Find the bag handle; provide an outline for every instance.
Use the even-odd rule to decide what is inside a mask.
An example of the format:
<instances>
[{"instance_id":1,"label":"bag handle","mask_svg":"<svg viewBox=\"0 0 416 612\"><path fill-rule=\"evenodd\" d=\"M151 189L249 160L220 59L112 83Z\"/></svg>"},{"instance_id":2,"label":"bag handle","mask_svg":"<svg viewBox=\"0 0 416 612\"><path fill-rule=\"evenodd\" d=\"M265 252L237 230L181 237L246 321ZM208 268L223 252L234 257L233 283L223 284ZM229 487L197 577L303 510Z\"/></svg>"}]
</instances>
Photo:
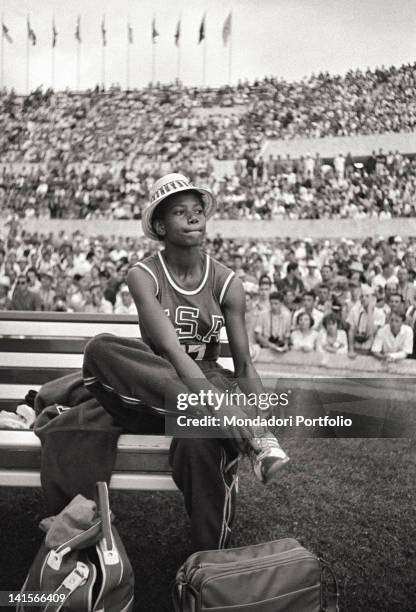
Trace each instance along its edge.
<instances>
[{"instance_id":1,"label":"bag handle","mask_svg":"<svg viewBox=\"0 0 416 612\"><path fill-rule=\"evenodd\" d=\"M321 577L322 585L325 585L326 605L325 609L321 603L322 612L339 612L339 593L338 582L334 571L332 567L326 562L322 558L318 558L321 564ZM328 571L332 580L333 590L331 591L327 589L324 579L324 575L325 571Z\"/></svg>"},{"instance_id":2,"label":"bag handle","mask_svg":"<svg viewBox=\"0 0 416 612\"><path fill-rule=\"evenodd\" d=\"M103 537L100 544L103 554L105 565L114 565L119 563L119 555L112 534L108 487L107 482L97 482L98 501L97 505L102 524L102 531Z\"/></svg>"}]
</instances>

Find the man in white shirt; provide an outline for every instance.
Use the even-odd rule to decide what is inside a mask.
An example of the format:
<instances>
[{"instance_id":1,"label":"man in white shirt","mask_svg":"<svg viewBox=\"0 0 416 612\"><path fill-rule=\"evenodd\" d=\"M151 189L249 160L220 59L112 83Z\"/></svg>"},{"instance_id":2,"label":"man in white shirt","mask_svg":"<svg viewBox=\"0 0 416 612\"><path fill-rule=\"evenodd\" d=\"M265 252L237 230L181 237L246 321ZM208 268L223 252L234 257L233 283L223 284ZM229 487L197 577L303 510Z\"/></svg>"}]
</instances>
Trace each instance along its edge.
<instances>
[{"instance_id":1,"label":"man in white shirt","mask_svg":"<svg viewBox=\"0 0 416 612\"><path fill-rule=\"evenodd\" d=\"M374 289L366 285L362 285L361 292L360 301L353 306L348 314L347 321L349 325L349 335L350 357L355 357L357 352L364 354L369 354L373 341L375 335L379 328L385 324L385 313L380 309L375 309Z\"/></svg>"},{"instance_id":2,"label":"man in white shirt","mask_svg":"<svg viewBox=\"0 0 416 612\"><path fill-rule=\"evenodd\" d=\"M261 313L258 317L255 329L255 336L256 340L263 348L267 348L279 352L284 352L288 350L288 341L290 336L291 326L291 316L290 311L283 305L283 297L277 292L272 292L269 297L270 303L270 310L266 312Z\"/></svg>"},{"instance_id":3,"label":"man in white shirt","mask_svg":"<svg viewBox=\"0 0 416 612\"><path fill-rule=\"evenodd\" d=\"M317 263L313 260L308 260L307 265L307 274L302 278L304 286L307 291L311 291L315 289L319 285L321 281L321 276L317 268Z\"/></svg>"},{"instance_id":4,"label":"man in white shirt","mask_svg":"<svg viewBox=\"0 0 416 612\"><path fill-rule=\"evenodd\" d=\"M372 281L372 285L375 289L377 285L384 287L389 283L393 283L398 284L398 279L394 272L394 268L392 264L388 262L382 263L382 273L376 275Z\"/></svg>"},{"instance_id":5,"label":"man in white shirt","mask_svg":"<svg viewBox=\"0 0 416 612\"><path fill-rule=\"evenodd\" d=\"M116 299L114 310L115 315L116 314L137 315L137 310L128 288L127 285L123 285L120 289Z\"/></svg>"},{"instance_id":6,"label":"man in white shirt","mask_svg":"<svg viewBox=\"0 0 416 612\"><path fill-rule=\"evenodd\" d=\"M104 298L103 294L102 289L99 283L95 283L91 285L90 290L91 294L90 301L84 308L84 312L89 313L111 314L113 311L113 307L111 303Z\"/></svg>"},{"instance_id":7,"label":"man in white shirt","mask_svg":"<svg viewBox=\"0 0 416 612\"><path fill-rule=\"evenodd\" d=\"M391 312L389 323L378 330L371 349L372 354L379 359L391 362L404 359L413 352L413 331L410 326L404 324L405 316L404 310L400 311Z\"/></svg>"},{"instance_id":8,"label":"man in white shirt","mask_svg":"<svg viewBox=\"0 0 416 612\"><path fill-rule=\"evenodd\" d=\"M295 311L293 318L294 324L300 314L305 312L309 314L312 318L314 322L313 327L314 330L319 331L324 315L325 314L315 307L315 295L312 291L304 292L303 300L303 304L301 308Z\"/></svg>"}]
</instances>

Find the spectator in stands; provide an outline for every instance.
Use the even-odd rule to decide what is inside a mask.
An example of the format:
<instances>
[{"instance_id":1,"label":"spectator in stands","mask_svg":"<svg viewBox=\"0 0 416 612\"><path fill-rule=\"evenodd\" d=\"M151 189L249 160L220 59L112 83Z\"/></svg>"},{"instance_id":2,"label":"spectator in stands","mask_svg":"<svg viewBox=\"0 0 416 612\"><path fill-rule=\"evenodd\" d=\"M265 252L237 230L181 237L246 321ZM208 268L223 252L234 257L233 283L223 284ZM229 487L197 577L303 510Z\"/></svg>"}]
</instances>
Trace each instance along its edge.
<instances>
[{"instance_id":1,"label":"spectator in stands","mask_svg":"<svg viewBox=\"0 0 416 612\"><path fill-rule=\"evenodd\" d=\"M378 330L371 349L373 355L379 359L391 362L404 359L413 353L413 332L412 328L405 324L405 313L403 309L391 312L389 323Z\"/></svg>"},{"instance_id":2,"label":"spectator in stands","mask_svg":"<svg viewBox=\"0 0 416 612\"><path fill-rule=\"evenodd\" d=\"M73 283L70 297L69 302L69 307L75 312L85 312L86 307L90 302L90 295L89 290L91 279L87 274L83 276L79 274L75 274L73 278Z\"/></svg>"},{"instance_id":3,"label":"spectator in stands","mask_svg":"<svg viewBox=\"0 0 416 612\"><path fill-rule=\"evenodd\" d=\"M320 329L322 321L324 315L319 309L315 308L315 299L316 301L315 293L311 291L303 293L302 306L297 310L295 312L293 316L294 321L298 321L299 314L307 312L314 321L313 329L318 331Z\"/></svg>"},{"instance_id":4,"label":"spectator in stands","mask_svg":"<svg viewBox=\"0 0 416 612\"><path fill-rule=\"evenodd\" d=\"M41 286L36 269L37 268L31 267L29 269L28 267L26 274L28 281L28 287L30 291L39 292Z\"/></svg>"},{"instance_id":5,"label":"spectator in stands","mask_svg":"<svg viewBox=\"0 0 416 612\"><path fill-rule=\"evenodd\" d=\"M355 357L356 353L365 354L369 354L374 337L378 329L385 324L385 318L384 313L375 310L375 302L374 289L364 284L361 290L360 302L353 306L350 311L347 320L349 327L349 340L350 356Z\"/></svg>"},{"instance_id":6,"label":"spectator in stands","mask_svg":"<svg viewBox=\"0 0 416 612\"><path fill-rule=\"evenodd\" d=\"M409 280L409 276L408 271L405 267L401 266L397 269L398 287L397 291L402 297L405 305L407 309L415 303L415 286Z\"/></svg>"},{"instance_id":7,"label":"spectator in stands","mask_svg":"<svg viewBox=\"0 0 416 612\"><path fill-rule=\"evenodd\" d=\"M42 306L42 310L49 311L53 309L54 300L55 292L52 288L53 276L47 272L43 272L40 276L41 286L38 292L40 297Z\"/></svg>"},{"instance_id":8,"label":"spectator in stands","mask_svg":"<svg viewBox=\"0 0 416 612\"><path fill-rule=\"evenodd\" d=\"M270 302L269 298L271 291L271 281L269 276L264 274L260 277L259 282L259 291L258 298L254 305L254 311L258 316L263 312L268 312L270 308Z\"/></svg>"},{"instance_id":9,"label":"spectator in stands","mask_svg":"<svg viewBox=\"0 0 416 612\"><path fill-rule=\"evenodd\" d=\"M310 314L306 312L301 312L296 319L296 329L291 334L291 342L292 350L307 352L311 352L316 350L316 342L318 333L313 329L314 321Z\"/></svg>"},{"instance_id":10,"label":"spectator in stands","mask_svg":"<svg viewBox=\"0 0 416 612\"><path fill-rule=\"evenodd\" d=\"M8 296L8 292L10 287L10 282L8 278L4 276L0 276L0 311L11 310L11 301Z\"/></svg>"},{"instance_id":11,"label":"spectator in stands","mask_svg":"<svg viewBox=\"0 0 416 612\"><path fill-rule=\"evenodd\" d=\"M13 292L10 305L10 310L25 311L40 311L42 306L39 294L29 291L28 284L28 280L26 276L22 274L20 274L17 279L17 283Z\"/></svg>"},{"instance_id":12,"label":"spectator in stands","mask_svg":"<svg viewBox=\"0 0 416 612\"><path fill-rule=\"evenodd\" d=\"M90 290L90 298L84 310L85 312L90 313L111 314L113 311L113 306L109 301L105 299L99 282L91 285Z\"/></svg>"},{"instance_id":13,"label":"spectator in stands","mask_svg":"<svg viewBox=\"0 0 416 612\"><path fill-rule=\"evenodd\" d=\"M394 267L390 261L387 261L382 264L382 273L375 276L372 283L373 287L379 286L384 287L389 283L393 283L398 284L398 279L394 272Z\"/></svg>"},{"instance_id":14,"label":"spectator in stands","mask_svg":"<svg viewBox=\"0 0 416 612\"><path fill-rule=\"evenodd\" d=\"M137 315L137 310L127 285L122 285L120 288L116 298L114 309L114 313L116 314Z\"/></svg>"},{"instance_id":15,"label":"spectator in stands","mask_svg":"<svg viewBox=\"0 0 416 612\"><path fill-rule=\"evenodd\" d=\"M331 293L327 284L321 283L317 288L317 296L315 302L315 309L321 313L322 313L320 317L318 315L319 323L322 319L322 316L330 312L332 309Z\"/></svg>"},{"instance_id":16,"label":"spectator in stands","mask_svg":"<svg viewBox=\"0 0 416 612\"><path fill-rule=\"evenodd\" d=\"M318 334L316 347L318 352L327 353L348 354L348 341L346 332L342 329L340 329L340 322L338 317L334 314L330 313L323 318L322 327Z\"/></svg>"},{"instance_id":17,"label":"spectator in stands","mask_svg":"<svg viewBox=\"0 0 416 612\"><path fill-rule=\"evenodd\" d=\"M406 310L402 295L398 293L392 293L389 297L389 307L390 311L388 316L391 316L391 313L396 312L406 311ZM388 317L386 317L386 320L388 320Z\"/></svg>"},{"instance_id":18,"label":"spectator in stands","mask_svg":"<svg viewBox=\"0 0 416 612\"><path fill-rule=\"evenodd\" d=\"M320 270L322 280L322 284L327 286L330 289L332 289L335 283L335 281L334 274L330 265L326 264L321 267L321 272Z\"/></svg>"},{"instance_id":19,"label":"spectator in stands","mask_svg":"<svg viewBox=\"0 0 416 612\"><path fill-rule=\"evenodd\" d=\"M307 274L302 277L303 284L306 291L313 291L320 283L322 279L320 274L317 268L317 264L315 260L311 259L307 261Z\"/></svg>"},{"instance_id":20,"label":"spectator in stands","mask_svg":"<svg viewBox=\"0 0 416 612\"><path fill-rule=\"evenodd\" d=\"M270 308L268 312L263 312L258 316L255 328L255 337L257 342L261 347L270 349L277 352L286 352L288 349L288 344L290 336L291 326L291 314L287 308L283 305L283 296L277 292L272 292L269 297L270 303Z\"/></svg>"},{"instance_id":21,"label":"spectator in stands","mask_svg":"<svg viewBox=\"0 0 416 612\"><path fill-rule=\"evenodd\" d=\"M52 305L51 310L51 311L56 312L74 312L69 308L67 304L67 299L65 294L55 294Z\"/></svg>"},{"instance_id":22,"label":"spectator in stands","mask_svg":"<svg viewBox=\"0 0 416 612\"><path fill-rule=\"evenodd\" d=\"M279 281L277 287L278 291L283 292L283 293L289 289L293 291L295 297L297 297L304 293L304 286L302 281L300 277L299 265L295 262L290 262L287 267L286 277Z\"/></svg>"}]
</instances>

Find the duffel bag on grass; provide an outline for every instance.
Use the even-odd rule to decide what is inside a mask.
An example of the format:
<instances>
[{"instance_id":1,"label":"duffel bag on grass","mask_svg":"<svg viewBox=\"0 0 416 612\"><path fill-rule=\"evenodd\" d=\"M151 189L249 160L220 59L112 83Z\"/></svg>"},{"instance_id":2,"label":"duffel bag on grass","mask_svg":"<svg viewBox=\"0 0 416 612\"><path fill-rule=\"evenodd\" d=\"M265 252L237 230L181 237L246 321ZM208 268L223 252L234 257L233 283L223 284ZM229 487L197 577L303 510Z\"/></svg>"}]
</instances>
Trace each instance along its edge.
<instances>
[{"instance_id":1,"label":"duffel bag on grass","mask_svg":"<svg viewBox=\"0 0 416 612\"><path fill-rule=\"evenodd\" d=\"M81 495L77 495L59 515L42 520L40 527L47 532L44 541L33 562L21 591L20 602L16 608L16 612L59 612L129 612L133 609L134 586L134 577L131 565L122 542L117 531L111 522L107 484L100 481L97 485L97 503L87 499ZM26 592L42 592L44 604L35 606L24 602Z\"/></svg>"},{"instance_id":2,"label":"duffel bag on grass","mask_svg":"<svg viewBox=\"0 0 416 612\"><path fill-rule=\"evenodd\" d=\"M190 556L177 573L173 591L173 597L175 612L261 612L334 612L338 610L338 596L336 580L332 570L317 557L298 543L295 539L282 539L275 541L234 549L198 552ZM332 592L326 591L323 578L324 568L328 568L331 573Z\"/></svg>"}]
</instances>

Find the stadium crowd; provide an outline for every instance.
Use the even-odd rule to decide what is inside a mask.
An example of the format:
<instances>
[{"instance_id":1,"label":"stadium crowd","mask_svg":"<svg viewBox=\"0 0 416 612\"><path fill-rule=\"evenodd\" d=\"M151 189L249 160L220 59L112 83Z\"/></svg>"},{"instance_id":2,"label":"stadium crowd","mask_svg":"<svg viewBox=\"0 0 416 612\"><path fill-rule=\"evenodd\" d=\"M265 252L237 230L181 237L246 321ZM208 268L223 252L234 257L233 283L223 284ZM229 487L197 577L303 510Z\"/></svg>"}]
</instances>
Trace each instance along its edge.
<instances>
[{"instance_id":1,"label":"stadium crowd","mask_svg":"<svg viewBox=\"0 0 416 612\"><path fill-rule=\"evenodd\" d=\"M415 163L397 151L374 151L363 164L339 153L333 160L323 160L316 154L297 159L275 157L261 158L261 148L265 139L333 136L412 131L416 123L415 80L416 63L396 67L349 71L344 77L321 72L295 83L272 77L215 89L185 87L181 84L158 84L126 92L115 86L107 90L97 88L84 92L37 90L26 96L18 96L12 91L0 91L0 210L3 216L50 218L85 218L138 219L148 196L150 184L167 169L183 172L192 179L204 180L216 193L220 204L218 216L222 218L345 218L415 216ZM224 176L215 171L215 160L235 160L233 171Z\"/></svg>"},{"instance_id":2,"label":"stadium crowd","mask_svg":"<svg viewBox=\"0 0 416 612\"><path fill-rule=\"evenodd\" d=\"M206 240L206 250L221 261L233 268L244 285L247 298L246 324L254 356L260 346L279 352L291 351L361 354L372 354L379 359L398 360L413 354L413 339L416 322L416 239L402 240L399 236L387 238L368 238L362 241L342 240L243 240L224 239L219 234ZM127 271L132 264L159 248L150 240L127 237L88 237L76 231L72 236L30 234L11 223L9 234L0 240L0 310L36 310L68 312L138 314L125 282Z\"/></svg>"},{"instance_id":3,"label":"stadium crowd","mask_svg":"<svg viewBox=\"0 0 416 612\"><path fill-rule=\"evenodd\" d=\"M232 173L223 177L217 175L210 160L202 159L195 163L189 160L173 170L181 171L195 181L202 182L211 188L216 195L219 205L217 217L225 219L250 219L377 218L386 219L397 216L414 217L416 213L416 160L402 155L399 151L385 153L381 148L362 163L354 162L352 156L340 154L326 164L318 154L302 156L298 159L270 155L267 159L249 157L234 162ZM137 169L127 169L123 163L92 165L55 162L49 165L3 166L0 175L0 209L5 217L30 218L140 219L152 182L163 173L163 168L155 163L145 162Z\"/></svg>"},{"instance_id":4,"label":"stadium crowd","mask_svg":"<svg viewBox=\"0 0 416 612\"><path fill-rule=\"evenodd\" d=\"M396 67L382 67L371 70L352 70L342 76L325 72L292 82L272 77L250 83L241 81L238 85L212 89L186 87L179 83L163 85L159 84L127 92L116 86L105 91L98 88L84 92L58 92L37 90L27 97L17 97L13 91L0 95L0 153L4 161L42 162L50 160L104 162L112 160L131 160L141 155L151 156L155 160L180 161L203 154L220 159L242 158L247 153L258 154L264 138L320 137L407 131L412 131L416 124L416 63ZM218 106L227 107L232 112L218 115L215 111ZM192 112L199 108L209 109L203 114Z\"/></svg>"}]
</instances>

